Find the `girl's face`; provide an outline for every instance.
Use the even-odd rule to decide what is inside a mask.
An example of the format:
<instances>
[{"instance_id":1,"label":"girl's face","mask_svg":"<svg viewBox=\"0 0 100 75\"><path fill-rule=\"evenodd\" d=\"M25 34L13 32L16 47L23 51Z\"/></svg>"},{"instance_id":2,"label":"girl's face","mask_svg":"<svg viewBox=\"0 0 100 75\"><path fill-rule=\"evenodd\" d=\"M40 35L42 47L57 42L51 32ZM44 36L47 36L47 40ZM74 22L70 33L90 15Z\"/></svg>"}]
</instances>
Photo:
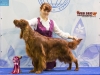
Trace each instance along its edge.
<instances>
[{"instance_id":1,"label":"girl's face","mask_svg":"<svg viewBox=\"0 0 100 75\"><path fill-rule=\"evenodd\" d=\"M47 18L50 12L50 11L47 10L45 6L42 7L44 8L40 9L41 16L46 17Z\"/></svg>"}]
</instances>

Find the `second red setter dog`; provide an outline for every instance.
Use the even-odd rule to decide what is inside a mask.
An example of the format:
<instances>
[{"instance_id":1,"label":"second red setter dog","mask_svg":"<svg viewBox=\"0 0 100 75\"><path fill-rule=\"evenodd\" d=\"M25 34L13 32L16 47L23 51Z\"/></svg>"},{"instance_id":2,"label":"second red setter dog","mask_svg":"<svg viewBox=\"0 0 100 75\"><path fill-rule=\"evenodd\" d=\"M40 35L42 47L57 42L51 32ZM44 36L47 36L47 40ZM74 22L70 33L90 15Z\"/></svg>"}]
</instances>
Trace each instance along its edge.
<instances>
[{"instance_id":1,"label":"second red setter dog","mask_svg":"<svg viewBox=\"0 0 100 75\"><path fill-rule=\"evenodd\" d=\"M31 58L34 64L34 66L33 70L29 71L31 72L40 73L46 68L46 62L50 62L55 60L58 59L62 62L67 63L69 63L69 68L68 66L67 70L70 70L72 66L72 62L74 62L76 66L75 70L79 70L78 63L77 59L74 57L71 51L72 50L74 50L81 41L83 39L74 40L70 42L67 41L59 38L53 38L44 36L35 31L31 28L26 20L22 19L18 20L15 20L13 21L16 27L20 28L21 29L20 38L24 39L26 46L26 51L27 55Z\"/></svg>"}]
</instances>

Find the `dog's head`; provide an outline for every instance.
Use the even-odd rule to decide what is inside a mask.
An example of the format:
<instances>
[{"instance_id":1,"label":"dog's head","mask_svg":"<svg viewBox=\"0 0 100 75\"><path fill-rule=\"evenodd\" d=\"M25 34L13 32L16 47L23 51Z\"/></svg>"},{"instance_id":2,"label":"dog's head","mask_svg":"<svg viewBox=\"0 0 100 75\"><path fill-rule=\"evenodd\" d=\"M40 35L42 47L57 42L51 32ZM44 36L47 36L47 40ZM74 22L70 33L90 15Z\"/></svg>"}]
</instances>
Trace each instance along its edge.
<instances>
[{"instance_id":1,"label":"dog's head","mask_svg":"<svg viewBox=\"0 0 100 75\"><path fill-rule=\"evenodd\" d=\"M82 39L77 39L79 40L74 40L68 43L69 48L73 49L73 50L78 47L76 46L79 45Z\"/></svg>"},{"instance_id":2,"label":"dog's head","mask_svg":"<svg viewBox=\"0 0 100 75\"><path fill-rule=\"evenodd\" d=\"M23 19L17 20L16 19L12 22L14 23L16 27L21 28L21 29L26 27L28 24L28 22L27 21Z\"/></svg>"}]
</instances>

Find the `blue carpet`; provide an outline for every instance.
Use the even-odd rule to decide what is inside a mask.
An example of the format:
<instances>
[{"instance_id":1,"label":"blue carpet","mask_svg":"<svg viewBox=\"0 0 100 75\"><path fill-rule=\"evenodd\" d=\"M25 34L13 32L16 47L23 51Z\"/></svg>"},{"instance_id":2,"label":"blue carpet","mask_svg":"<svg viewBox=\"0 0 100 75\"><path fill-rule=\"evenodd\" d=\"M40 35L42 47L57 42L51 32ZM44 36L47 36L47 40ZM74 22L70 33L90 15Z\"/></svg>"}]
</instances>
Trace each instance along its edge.
<instances>
[{"instance_id":1,"label":"blue carpet","mask_svg":"<svg viewBox=\"0 0 100 75\"><path fill-rule=\"evenodd\" d=\"M30 73L28 72L33 68L21 68L21 72L22 71L20 74L14 74L16 75L86 75L84 74L89 75L100 75L100 67L81 67L80 66L79 71L74 71L75 68L72 68L72 70L66 70L66 68L64 67L60 67L62 68L54 68L53 70L49 71L44 71L40 74ZM15 75L13 74L11 74L11 73L13 69L11 68L0 68L0 75Z\"/></svg>"}]
</instances>

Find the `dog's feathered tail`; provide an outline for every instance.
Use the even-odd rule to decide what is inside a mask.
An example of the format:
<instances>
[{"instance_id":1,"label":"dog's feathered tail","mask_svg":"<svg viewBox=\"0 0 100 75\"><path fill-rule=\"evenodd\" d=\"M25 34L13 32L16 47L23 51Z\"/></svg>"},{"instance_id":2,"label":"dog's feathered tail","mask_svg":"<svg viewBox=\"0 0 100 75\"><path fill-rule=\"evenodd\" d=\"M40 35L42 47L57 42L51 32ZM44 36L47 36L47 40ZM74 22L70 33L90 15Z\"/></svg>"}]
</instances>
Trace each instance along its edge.
<instances>
[{"instance_id":1,"label":"dog's feathered tail","mask_svg":"<svg viewBox=\"0 0 100 75\"><path fill-rule=\"evenodd\" d=\"M78 47L76 46L80 44L78 43L80 43L82 39L77 39L79 40L74 40L68 43L69 48L73 50L76 48Z\"/></svg>"}]
</instances>

